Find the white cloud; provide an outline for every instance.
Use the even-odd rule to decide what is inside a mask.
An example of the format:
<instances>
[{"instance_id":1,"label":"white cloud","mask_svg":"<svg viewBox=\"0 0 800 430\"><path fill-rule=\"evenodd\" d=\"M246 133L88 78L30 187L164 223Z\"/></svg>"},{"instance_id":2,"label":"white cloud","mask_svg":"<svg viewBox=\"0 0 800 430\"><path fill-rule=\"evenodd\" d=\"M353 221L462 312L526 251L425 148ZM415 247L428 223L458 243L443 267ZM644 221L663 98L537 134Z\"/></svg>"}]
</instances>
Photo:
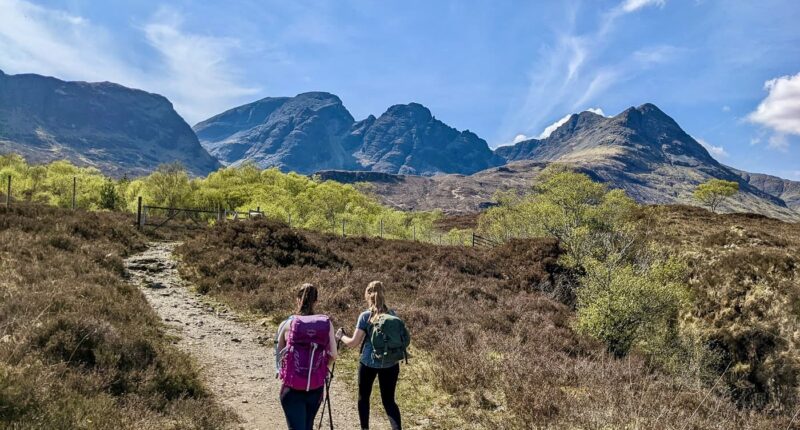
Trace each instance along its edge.
<instances>
[{"instance_id":1,"label":"white cloud","mask_svg":"<svg viewBox=\"0 0 800 430\"><path fill-rule=\"evenodd\" d=\"M722 107L722 111L725 112L730 112L731 110L730 106L726 105Z\"/></svg>"},{"instance_id":2,"label":"white cloud","mask_svg":"<svg viewBox=\"0 0 800 430\"><path fill-rule=\"evenodd\" d=\"M495 148L505 146L511 146L524 141L532 139L533 137L525 135L526 134L518 134L510 141L503 142L495 146Z\"/></svg>"},{"instance_id":3,"label":"white cloud","mask_svg":"<svg viewBox=\"0 0 800 430\"><path fill-rule=\"evenodd\" d=\"M527 140L531 139L531 138L523 134L519 134L515 136L512 142L512 144L514 144Z\"/></svg>"},{"instance_id":4,"label":"white cloud","mask_svg":"<svg viewBox=\"0 0 800 430\"><path fill-rule=\"evenodd\" d=\"M0 0L0 66L6 73L39 73L69 80L108 81L161 94L173 101L176 110L190 122L195 122L217 113L241 100L242 96L255 93L255 89L242 86L235 81L236 73L229 61L229 54L239 48L237 40L196 35L181 29L181 16L176 12L164 8L141 28L144 40L160 54L155 60L137 62L126 55L126 47L120 42L113 39L105 28L95 25L87 19L55 9L39 6L23 0Z\"/></svg>"},{"instance_id":5,"label":"white cloud","mask_svg":"<svg viewBox=\"0 0 800 430\"><path fill-rule=\"evenodd\" d=\"M231 102L247 95L253 94L258 90L241 86L230 79L237 74L227 62L227 52L240 48L236 39L201 36L181 31L182 18L176 11L162 8L156 15L143 29L146 39L162 56L164 75L170 78L162 83L165 92L169 93L177 109L193 121L199 121L230 106Z\"/></svg>"},{"instance_id":6,"label":"white cloud","mask_svg":"<svg viewBox=\"0 0 800 430\"><path fill-rule=\"evenodd\" d=\"M586 109L586 111L594 113L601 116L608 117L601 108L597 107L599 108L592 108Z\"/></svg>"},{"instance_id":7,"label":"white cloud","mask_svg":"<svg viewBox=\"0 0 800 430\"><path fill-rule=\"evenodd\" d=\"M643 66L650 66L667 63L671 61L681 54L688 50L670 45L658 45L637 50L633 54L633 59Z\"/></svg>"},{"instance_id":8,"label":"white cloud","mask_svg":"<svg viewBox=\"0 0 800 430\"><path fill-rule=\"evenodd\" d=\"M784 76L767 81L764 86L768 93L767 97L760 103L756 110L749 115L748 119L753 122L767 127L780 134L791 134L800 135L800 73L793 76Z\"/></svg>"},{"instance_id":9,"label":"white cloud","mask_svg":"<svg viewBox=\"0 0 800 430\"><path fill-rule=\"evenodd\" d=\"M529 134L537 130L557 114L567 111L576 111L594 103L597 98L615 87L639 75L655 65L674 60L684 49L666 45L658 45L637 50L610 64L602 61L603 55L609 47L609 38L622 17L648 6L664 6L665 0L630 0L621 2L596 14L597 26L593 31L582 33L577 31L579 8L573 4L567 4L567 22L560 24L554 36L554 43L541 46L529 75L527 91L521 95L500 126L500 134L506 136L521 130ZM541 135L549 134L550 125Z\"/></svg>"},{"instance_id":10,"label":"white cloud","mask_svg":"<svg viewBox=\"0 0 800 430\"><path fill-rule=\"evenodd\" d=\"M542 133L537 137L540 139L544 139L550 136L555 130L568 121L573 114L568 114L563 117L545 128Z\"/></svg>"},{"instance_id":11,"label":"white cloud","mask_svg":"<svg viewBox=\"0 0 800 430\"><path fill-rule=\"evenodd\" d=\"M662 7L666 4L666 0L625 0L621 5L621 9L625 12L629 13L638 10L647 6L655 6Z\"/></svg>"},{"instance_id":12,"label":"white cloud","mask_svg":"<svg viewBox=\"0 0 800 430\"><path fill-rule=\"evenodd\" d=\"M694 138L697 142L705 148L710 154L716 158L726 158L730 155L725 150L723 146L715 146L711 144L705 140L701 138Z\"/></svg>"},{"instance_id":13,"label":"white cloud","mask_svg":"<svg viewBox=\"0 0 800 430\"><path fill-rule=\"evenodd\" d=\"M789 143L786 135L782 133L777 133L770 136L767 147L783 152L787 152L789 147Z\"/></svg>"}]
</instances>

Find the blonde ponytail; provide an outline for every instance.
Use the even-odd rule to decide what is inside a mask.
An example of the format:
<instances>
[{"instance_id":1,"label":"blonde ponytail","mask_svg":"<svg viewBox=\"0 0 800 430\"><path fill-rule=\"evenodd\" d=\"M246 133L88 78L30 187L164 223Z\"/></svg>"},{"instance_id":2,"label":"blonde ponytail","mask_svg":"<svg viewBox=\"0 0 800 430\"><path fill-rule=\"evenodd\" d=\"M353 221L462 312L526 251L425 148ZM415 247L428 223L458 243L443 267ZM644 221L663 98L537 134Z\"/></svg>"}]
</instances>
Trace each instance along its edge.
<instances>
[{"instance_id":1,"label":"blonde ponytail","mask_svg":"<svg viewBox=\"0 0 800 430\"><path fill-rule=\"evenodd\" d=\"M373 323L379 315L388 313L388 309L386 305L385 296L385 291L383 283L379 281L371 281L368 285L365 291L365 298L368 304L371 314L370 319L370 323Z\"/></svg>"}]
</instances>

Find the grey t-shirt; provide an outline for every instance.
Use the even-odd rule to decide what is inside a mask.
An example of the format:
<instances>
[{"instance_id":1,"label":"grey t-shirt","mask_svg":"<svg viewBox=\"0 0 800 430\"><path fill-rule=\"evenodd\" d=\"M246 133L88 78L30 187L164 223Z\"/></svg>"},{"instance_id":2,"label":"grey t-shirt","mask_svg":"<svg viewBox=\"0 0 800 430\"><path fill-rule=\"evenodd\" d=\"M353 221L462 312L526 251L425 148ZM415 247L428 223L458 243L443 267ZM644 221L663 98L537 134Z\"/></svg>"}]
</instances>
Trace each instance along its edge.
<instances>
[{"instance_id":1,"label":"grey t-shirt","mask_svg":"<svg viewBox=\"0 0 800 430\"><path fill-rule=\"evenodd\" d=\"M398 363L395 361L375 360L373 356L373 349L370 338L372 327L372 325L369 321L372 313L368 310L361 313L358 319L357 328L362 330L367 334L363 343L363 350L361 356L361 363L372 368L389 368ZM390 315L396 316L395 312L392 310L388 310Z\"/></svg>"}]
</instances>

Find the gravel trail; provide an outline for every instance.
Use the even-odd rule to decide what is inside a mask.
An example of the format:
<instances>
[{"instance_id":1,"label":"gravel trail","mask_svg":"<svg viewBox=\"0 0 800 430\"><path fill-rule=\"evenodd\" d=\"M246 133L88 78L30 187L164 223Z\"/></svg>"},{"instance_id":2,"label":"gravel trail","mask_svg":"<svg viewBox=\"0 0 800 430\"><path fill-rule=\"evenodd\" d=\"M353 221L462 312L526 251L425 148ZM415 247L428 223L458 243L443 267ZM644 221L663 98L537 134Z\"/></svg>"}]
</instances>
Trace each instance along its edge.
<instances>
[{"instance_id":1,"label":"gravel trail","mask_svg":"<svg viewBox=\"0 0 800 430\"><path fill-rule=\"evenodd\" d=\"M241 321L234 312L223 306L204 303L201 295L187 289L187 282L179 276L172 253L176 243L152 243L149 249L125 260L132 282L137 284L168 327L168 333L177 336L177 346L194 357L201 367L201 371L208 387L222 403L233 409L242 420L235 428L253 430L273 430L287 428L278 398L280 383L274 376L274 361L272 353L272 341L274 334L271 330L254 323ZM335 429L359 429L354 396L342 382L334 379L331 390ZM371 421L380 425L384 417L374 417ZM323 428L329 429L327 415ZM373 405L373 409L380 409L380 405Z\"/></svg>"}]
</instances>

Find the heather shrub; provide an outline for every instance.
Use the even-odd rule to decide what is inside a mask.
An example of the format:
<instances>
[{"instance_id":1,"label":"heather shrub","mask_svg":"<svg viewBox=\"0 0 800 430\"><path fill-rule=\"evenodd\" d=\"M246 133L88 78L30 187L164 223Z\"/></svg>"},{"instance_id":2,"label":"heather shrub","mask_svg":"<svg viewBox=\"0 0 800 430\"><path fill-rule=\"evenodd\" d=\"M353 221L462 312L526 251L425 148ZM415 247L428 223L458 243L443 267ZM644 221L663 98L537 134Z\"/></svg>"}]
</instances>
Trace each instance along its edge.
<instances>
[{"instance_id":1,"label":"heather shrub","mask_svg":"<svg viewBox=\"0 0 800 430\"><path fill-rule=\"evenodd\" d=\"M721 384L705 383L690 372L665 372L666 364L655 363L649 352L668 344L670 331L650 330L659 325L645 326L628 356L619 359L608 353L606 344L576 331L576 315L571 308L556 300L549 288L561 278L576 279L577 275L559 262L563 251L555 239L517 239L492 249L435 245L409 241L352 238L295 230L308 245L345 264L317 265L301 258L285 266L266 266L254 259L258 248L236 246L239 235L264 233L264 223L247 221L236 224L237 235L224 235L225 225L216 226L180 248L182 273L198 284L214 279L208 293L242 310L259 313L276 323L292 312L294 286L310 281L320 288L319 310L331 315L335 324L351 331L359 313L364 310L363 293L368 282L381 279L388 288L387 302L406 322L413 336L410 364L403 367L398 398L406 422L426 428L682 428L786 428L791 418L737 410ZM338 378L353 380L354 376L354 355L345 355L337 368ZM658 276L672 280L670 260L652 260L664 266L648 274L654 284ZM259 281L243 289L232 280L245 271L258 272ZM253 262L243 266L227 259L227 253L240 253L240 260ZM215 267L216 273L206 275L200 266Z\"/></svg>"},{"instance_id":2,"label":"heather shrub","mask_svg":"<svg viewBox=\"0 0 800 430\"><path fill-rule=\"evenodd\" d=\"M18 204L9 209L0 208L0 427L20 429L37 428L220 428L231 422L231 416L213 400L202 384L196 367L189 357L175 349L162 331L160 321L136 287L124 281L121 257L144 248L146 239L131 226L130 218L111 213L88 213L45 206Z\"/></svg>"}]
</instances>

